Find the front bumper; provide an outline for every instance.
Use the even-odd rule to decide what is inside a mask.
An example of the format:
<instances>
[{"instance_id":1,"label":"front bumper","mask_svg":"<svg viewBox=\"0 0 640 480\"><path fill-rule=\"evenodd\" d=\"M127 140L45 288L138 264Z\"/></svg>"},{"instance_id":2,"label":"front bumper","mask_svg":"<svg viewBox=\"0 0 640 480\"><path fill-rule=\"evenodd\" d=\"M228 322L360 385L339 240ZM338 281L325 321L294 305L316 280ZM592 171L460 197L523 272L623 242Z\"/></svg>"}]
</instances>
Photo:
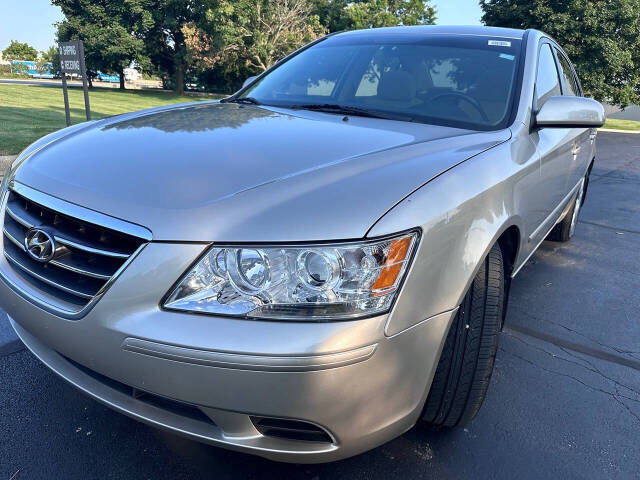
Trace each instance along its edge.
<instances>
[{"instance_id":1,"label":"front bumper","mask_svg":"<svg viewBox=\"0 0 640 480\"><path fill-rule=\"evenodd\" d=\"M387 315L354 321L321 323L252 321L164 311L159 306L160 299L206 246L202 245L149 243L85 317L77 320L64 319L37 307L14 290L19 281L4 258L0 258L0 272L5 284L0 287L0 305L7 311L20 338L41 361L85 393L129 416L202 442L256 454L275 460L297 462L324 462L348 457L382 444L409 429L418 418L430 385L453 311L426 320L390 338L384 334ZM325 442L285 439L259 433L251 417L300 420L321 427L331 439ZM206 415L205 421L146 401L136 391L146 392L193 407ZM134 395L125 393L120 386L133 387Z\"/></svg>"}]
</instances>

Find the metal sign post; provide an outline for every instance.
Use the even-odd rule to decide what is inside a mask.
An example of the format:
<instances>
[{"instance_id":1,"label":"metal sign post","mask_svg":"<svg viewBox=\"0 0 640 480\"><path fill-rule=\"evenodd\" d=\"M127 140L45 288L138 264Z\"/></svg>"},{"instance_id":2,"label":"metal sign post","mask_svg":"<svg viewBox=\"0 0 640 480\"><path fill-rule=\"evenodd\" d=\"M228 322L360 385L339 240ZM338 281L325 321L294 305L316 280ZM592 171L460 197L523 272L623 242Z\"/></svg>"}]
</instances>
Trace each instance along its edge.
<instances>
[{"instance_id":1,"label":"metal sign post","mask_svg":"<svg viewBox=\"0 0 640 480\"><path fill-rule=\"evenodd\" d=\"M86 72L83 43L80 39L76 41L65 42L59 43L59 51L62 77L63 93L67 126L71 125L70 118L70 114L67 89L66 76L67 73L75 73L81 75L83 86L85 107L86 119L89 120L91 119L88 89L88 84Z\"/></svg>"},{"instance_id":2,"label":"metal sign post","mask_svg":"<svg viewBox=\"0 0 640 480\"><path fill-rule=\"evenodd\" d=\"M68 95L67 91L66 72L65 72L61 62L62 85L64 102L65 110L66 123L67 127L71 125L69 105Z\"/></svg>"}]
</instances>

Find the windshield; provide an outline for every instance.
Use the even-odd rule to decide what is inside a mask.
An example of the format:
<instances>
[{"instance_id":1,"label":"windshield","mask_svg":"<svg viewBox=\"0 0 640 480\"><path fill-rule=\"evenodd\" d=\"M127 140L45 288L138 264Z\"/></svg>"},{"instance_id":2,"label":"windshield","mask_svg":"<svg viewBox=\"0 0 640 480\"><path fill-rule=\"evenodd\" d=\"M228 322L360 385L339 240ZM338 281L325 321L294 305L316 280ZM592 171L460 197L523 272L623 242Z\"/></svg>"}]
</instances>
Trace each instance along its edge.
<instances>
[{"instance_id":1,"label":"windshield","mask_svg":"<svg viewBox=\"0 0 640 480\"><path fill-rule=\"evenodd\" d=\"M304 50L274 69L239 96L272 106L315 109L356 115L370 113L375 116L472 129L489 130L506 127L511 112L521 40L475 36L465 36L422 34L371 34L332 36ZM334 106L347 107L352 111L341 112Z\"/></svg>"}]
</instances>

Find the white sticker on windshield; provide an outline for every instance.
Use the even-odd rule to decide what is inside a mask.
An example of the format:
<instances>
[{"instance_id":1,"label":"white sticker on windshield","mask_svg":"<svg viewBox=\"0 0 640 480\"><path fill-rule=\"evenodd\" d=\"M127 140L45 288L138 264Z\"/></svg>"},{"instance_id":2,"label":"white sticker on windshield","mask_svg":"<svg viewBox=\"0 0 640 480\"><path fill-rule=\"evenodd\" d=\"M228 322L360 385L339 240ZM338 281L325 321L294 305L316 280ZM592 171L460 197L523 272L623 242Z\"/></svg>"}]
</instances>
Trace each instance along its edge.
<instances>
[{"instance_id":1,"label":"white sticker on windshield","mask_svg":"<svg viewBox=\"0 0 640 480\"><path fill-rule=\"evenodd\" d=\"M511 43L510 41L494 40L489 40L488 43L488 45L492 46L511 47Z\"/></svg>"}]
</instances>

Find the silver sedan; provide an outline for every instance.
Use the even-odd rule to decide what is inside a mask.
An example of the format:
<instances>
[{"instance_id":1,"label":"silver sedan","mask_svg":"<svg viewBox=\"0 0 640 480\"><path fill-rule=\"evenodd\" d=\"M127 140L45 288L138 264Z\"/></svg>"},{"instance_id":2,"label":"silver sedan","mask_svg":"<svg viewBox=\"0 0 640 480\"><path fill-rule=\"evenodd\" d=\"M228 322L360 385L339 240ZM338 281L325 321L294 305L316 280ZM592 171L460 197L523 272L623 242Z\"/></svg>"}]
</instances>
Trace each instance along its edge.
<instances>
[{"instance_id":1,"label":"silver sedan","mask_svg":"<svg viewBox=\"0 0 640 480\"><path fill-rule=\"evenodd\" d=\"M341 33L324 37L287 57L227 99L159 108L76 125L40 139L20 154L2 183L3 234L0 238L0 302L20 338L43 363L85 393L129 416L199 441L283 461L320 462L346 458L382 444L421 422L440 428L467 425L479 411L488 387L512 279L545 238L567 242L573 235L595 157L596 128L605 122L602 105L584 97L576 73L562 48L542 32L476 27L402 27Z\"/></svg>"}]
</instances>

